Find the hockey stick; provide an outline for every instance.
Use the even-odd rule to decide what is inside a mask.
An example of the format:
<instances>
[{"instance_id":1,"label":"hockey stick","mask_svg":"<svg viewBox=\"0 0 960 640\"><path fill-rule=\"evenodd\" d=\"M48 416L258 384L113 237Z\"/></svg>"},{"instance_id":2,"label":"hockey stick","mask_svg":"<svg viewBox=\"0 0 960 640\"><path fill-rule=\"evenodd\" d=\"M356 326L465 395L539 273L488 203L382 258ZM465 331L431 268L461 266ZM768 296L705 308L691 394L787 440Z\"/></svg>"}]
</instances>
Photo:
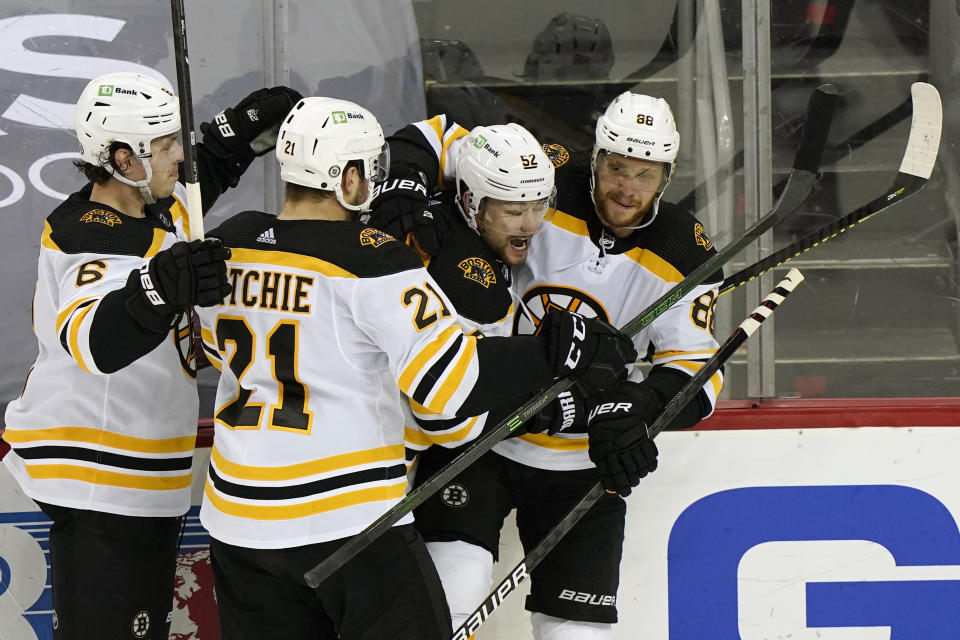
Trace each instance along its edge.
<instances>
[{"instance_id":1,"label":"hockey stick","mask_svg":"<svg viewBox=\"0 0 960 640\"><path fill-rule=\"evenodd\" d=\"M895 107L872 122L826 150L822 164L830 164L838 161L848 156L900 122L911 114L912 98L909 96ZM695 210L697 192L702 190L709 181L717 180L721 176L742 168L744 159L743 150L739 150L723 167L717 168L711 176L692 189L682 198L674 203L681 208L691 211ZM774 195L781 193L787 181L785 177L775 184L773 188ZM925 81L928 74L922 73L918 75L917 81Z\"/></svg>"},{"instance_id":2,"label":"hockey stick","mask_svg":"<svg viewBox=\"0 0 960 640\"><path fill-rule=\"evenodd\" d=\"M632 337L712 275L748 244L798 207L806 198L813 186L838 94L832 85L822 85L814 91L809 102L807 122L788 185L774 208L755 223L738 239L714 255L621 328L622 332ZM323 561L304 575L307 584L315 588L330 575L442 487L469 465L518 428L574 383L572 378L562 378L520 407L491 430L483 434L445 467L408 494L365 529L351 538Z\"/></svg>"},{"instance_id":3,"label":"hockey stick","mask_svg":"<svg viewBox=\"0 0 960 640\"><path fill-rule=\"evenodd\" d=\"M187 195L186 207L188 216L189 235L191 239L204 239L204 234L201 193L198 176L195 129L194 125L188 51L183 0L171 0L171 7L173 24L174 46L181 122L182 140L184 151L184 179Z\"/></svg>"},{"instance_id":4,"label":"hockey stick","mask_svg":"<svg viewBox=\"0 0 960 640\"><path fill-rule=\"evenodd\" d=\"M911 86L913 113L908 141L898 173L886 192L865 205L835 221L830 223L751 265L726 278L718 289L720 295L845 232L858 224L919 192L926 184L932 172L937 156L940 142L942 123L942 106L938 90L928 83L918 82Z\"/></svg>"},{"instance_id":5,"label":"hockey stick","mask_svg":"<svg viewBox=\"0 0 960 640\"><path fill-rule=\"evenodd\" d=\"M655 421L647 427L648 437L653 438L672 422L683 409L700 391L707 382L776 309L804 278L798 269L791 269L787 275L747 318L738 327L717 351L670 401ZM532 571L600 498L605 492L599 481L508 574L487 597L479 607L471 613L463 624L454 631L451 640L467 640L492 614L523 580L528 579Z\"/></svg>"}]
</instances>

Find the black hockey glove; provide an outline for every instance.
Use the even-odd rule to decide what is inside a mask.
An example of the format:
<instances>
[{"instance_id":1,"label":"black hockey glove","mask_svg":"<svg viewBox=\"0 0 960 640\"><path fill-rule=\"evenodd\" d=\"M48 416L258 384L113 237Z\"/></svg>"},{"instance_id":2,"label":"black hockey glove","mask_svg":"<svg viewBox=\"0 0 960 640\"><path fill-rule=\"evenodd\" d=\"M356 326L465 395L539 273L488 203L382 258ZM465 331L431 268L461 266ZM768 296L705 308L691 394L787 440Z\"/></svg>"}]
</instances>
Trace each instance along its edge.
<instances>
[{"instance_id":1,"label":"black hockey glove","mask_svg":"<svg viewBox=\"0 0 960 640\"><path fill-rule=\"evenodd\" d=\"M548 364L552 366L557 377L572 375L576 378L585 393L590 395L611 388L627 374L626 366L635 362L638 355L630 338L597 318L588 318L563 310L551 310L542 320L537 334L544 338Z\"/></svg>"},{"instance_id":2,"label":"black hockey glove","mask_svg":"<svg viewBox=\"0 0 960 640\"><path fill-rule=\"evenodd\" d=\"M131 315L147 330L153 332L167 332L177 314L193 306L212 306L220 303L232 289L227 279L225 262L231 255L229 248L224 247L218 238L209 238L202 241L178 242L157 254L139 269L131 272L127 284L132 294L127 300L126 306Z\"/></svg>"},{"instance_id":3,"label":"black hockey glove","mask_svg":"<svg viewBox=\"0 0 960 640\"><path fill-rule=\"evenodd\" d=\"M567 432L585 432L587 425L587 415L589 410L590 402L576 384L560 393L556 399L525 423L527 433L540 433L547 432L550 436L562 431Z\"/></svg>"},{"instance_id":4,"label":"black hockey glove","mask_svg":"<svg viewBox=\"0 0 960 640\"><path fill-rule=\"evenodd\" d=\"M597 467L600 481L605 489L623 496L628 496L641 479L656 469L658 452L657 447L647 434L647 424L654 421L662 407L655 393L639 384L624 380L615 390L600 395L588 418L589 457Z\"/></svg>"},{"instance_id":5,"label":"black hockey glove","mask_svg":"<svg viewBox=\"0 0 960 640\"><path fill-rule=\"evenodd\" d=\"M439 254L441 245L438 227L432 213L427 210L428 193L424 174L411 167L407 167L391 172L390 178L375 188L370 224L410 244L411 237L420 251L434 257Z\"/></svg>"},{"instance_id":6,"label":"black hockey glove","mask_svg":"<svg viewBox=\"0 0 960 640\"><path fill-rule=\"evenodd\" d=\"M302 98L299 92L284 86L256 90L240 101L235 107L226 109L215 116L213 122L200 124L200 128L204 135L203 144L220 159L228 159L243 164L243 170L256 156L260 156L274 149L280 125L292 109Z\"/></svg>"}]
</instances>

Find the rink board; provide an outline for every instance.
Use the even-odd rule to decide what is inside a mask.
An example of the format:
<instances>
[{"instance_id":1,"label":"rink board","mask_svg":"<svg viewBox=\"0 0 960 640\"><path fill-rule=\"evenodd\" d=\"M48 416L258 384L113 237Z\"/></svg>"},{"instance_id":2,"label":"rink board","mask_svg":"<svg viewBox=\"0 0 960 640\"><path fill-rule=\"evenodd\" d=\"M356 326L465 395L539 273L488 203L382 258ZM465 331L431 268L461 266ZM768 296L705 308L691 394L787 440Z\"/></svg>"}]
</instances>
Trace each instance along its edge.
<instances>
[{"instance_id":1,"label":"rink board","mask_svg":"<svg viewBox=\"0 0 960 640\"><path fill-rule=\"evenodd\" d=\"M661 465L628 500L628 525L618 600L620 613L615 638L743 640L786 638L793 640L915 640L960 636L960 467L960 427L897 427L712 430L662 434L658 441ZM45 640L51 637L45 517L21 494L5 470L0 470L0 639ZM218 638L205 536L193 509L187 527L178 575L173 638L180 640L214 640ZM483 627L477 640L531 638L522 592L511 597ZM497 580L521 557L516 537L509 523L495 576ZM197 462L205 466L210 439L201 439L208 446L197 450Z\"/></svg>"}]
</instances>

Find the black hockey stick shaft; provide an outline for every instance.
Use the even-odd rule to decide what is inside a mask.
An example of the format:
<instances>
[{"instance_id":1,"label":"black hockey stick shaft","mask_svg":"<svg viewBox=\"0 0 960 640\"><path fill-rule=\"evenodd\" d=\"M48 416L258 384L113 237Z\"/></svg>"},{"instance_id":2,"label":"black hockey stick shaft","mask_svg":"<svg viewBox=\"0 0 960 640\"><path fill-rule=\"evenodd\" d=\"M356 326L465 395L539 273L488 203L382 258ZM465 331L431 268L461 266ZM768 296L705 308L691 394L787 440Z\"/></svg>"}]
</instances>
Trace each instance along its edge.
<instances>
[{"instance_id":1,"label":"black hockey stick shaft","mask_svg":"<svg viewBox=\"0 0 960 640\"><path fill-rule=\"evenodd\" d=\"M719 292L724 293L849 228L919 191L931 174L939 146L942 117L939 95L935 88L925 83L916 83L911 89L911 97L914 107L910 134L898 175L886 193L856 211L724 280ZM603 488L598 482L557 525L521 561L454 633L453 640L467 640L517 586L603 495ZM798 270L792 269L771 295L744 322L664 409L658 418L648 429L648 436L652 438L659 434L699 392L708 379L723 365L802 278L790 278ZM792 286L784 287L785 282L793 282Z\"/></svg>"},{"instance_id":2,"label":"black hockey stick shaft","mask_svg":"<svg viewBox=\"0 0 960 640\"><path fill-rule=\"evenodd\" d=\"M817 173L838 94L835 87L829 83L818 87L810 98L804 132L787 185L779 200L771 211L759 219L738 238L726 246L692 272L680 283L651 305L648 309L626 324L621 330L628 335L633 336L714 273L748 245L799 207L809 194L817 178Z\"/></svg>"},{"instance_id":3,"label":"black hockey stick shaft","mask_svg":"<svg viewBox=\"0 0 960 640\"><path fill-rule=\"evenodd\" d=\"M833 85L821 85L811 96L803 139L797 153L788 186L774 208L744 232L743 236L710 258L624 326L620 330L632 337L716 272L745 246L798 207L806 198L813 186L835 106L837 94ZM365 529L351 538L323 561L305 574L305 581L312 587L317 587L321 582L451 480L464 469L531 418L573 384L574 380L568 377L559 380L523 405L493 429L483 434L446 466L417 487Z\"/></svg>"},{"instance_id":4,"label":"black hockey stick shaft","mask_svg":"<svg viewBox=\"0 0 960 640\"><path fill-rule=\"evenodd\" d=\"M738 327L716 352L668 403L653 424L647 427L648 437L653 438L669 425L690 401L699 394L702 388L708 381L778 307L804 278L798 269L792 269L786 276ZM453 633L451 640L467 640L519 585L558 543L604 494L603 486L598 482L588 492L509 573L488 596Z\"/></svg>"},{"instance_id":5,"label":"black hockey stick shaft","mask_svg":"<svg viewBox=\"0 0 960 640\"><path fill-rule=\"evenodd\" d=\"M821 164L828 164L833 163L846 157L891 128L910 115L912 102L909 95L904 101L866 126L826 150ZM694 210L697 192L703 188L705 184L742 167L744 158L743 151L739 150L724 166L717 169L711 176L695 187L685 196L676 202L679 207L689 210ZM773 194L781 194L788 178L784 177L773 186ZM918 77L918 81L924 81L928 74L922 72Z\"/></svg>"},{"instance_id":6,"label":"black hockey stick shaft","mask_svg":"<svg viewBox=\"0 0 960 640\"><path fill-rule=\"evenodd\" d=\"M189 57L187 44L186 21L183 0L171 0L171 9L173 24L174 55L175 59L182 134L184 182L187 192L186 208L188 215L190 239L204 239L202 211L202 201L198 175L195 128L193 115Z\"/></svg>"},{"instance_id":7,"label":"black hockey stick shaft","mask_svg":"<svg viewBox=\"0 0 960 640\"><path fill-rule=\"evenodd\" d=\"M924 187L932 173L939 147L942 127L942 107L939 94L933 86L927 83L918 82L911 86L911 97L913 108L910 133L900 168L893 182L883 195L837 220L830 223L751 265L725 278L719 289L721 295L742 284L831 239L873 216L905 200L918 192Z\"/></svg>"}]
</instances>

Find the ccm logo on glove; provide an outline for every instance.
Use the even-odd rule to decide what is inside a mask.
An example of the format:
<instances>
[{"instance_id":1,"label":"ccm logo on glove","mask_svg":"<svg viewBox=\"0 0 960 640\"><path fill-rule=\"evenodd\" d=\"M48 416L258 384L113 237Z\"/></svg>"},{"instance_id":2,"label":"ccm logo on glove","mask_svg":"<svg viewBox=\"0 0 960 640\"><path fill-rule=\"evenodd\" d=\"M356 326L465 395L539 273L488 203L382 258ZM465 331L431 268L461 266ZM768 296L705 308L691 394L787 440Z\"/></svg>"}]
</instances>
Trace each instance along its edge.
<instances>
[{"instance_id":1,"label":"ccm logo on glove","mask_svg":"<svg viewBox=\"0 0 960 640\"><path fill-rule=\"evenodd\" d=\"M582 317L572 313L572 329L573 341L571 342L569 351L564 364L571 370L576 369L582 355L580 346L586 335L586 326Z\"/></svg>"}]
</instances>

